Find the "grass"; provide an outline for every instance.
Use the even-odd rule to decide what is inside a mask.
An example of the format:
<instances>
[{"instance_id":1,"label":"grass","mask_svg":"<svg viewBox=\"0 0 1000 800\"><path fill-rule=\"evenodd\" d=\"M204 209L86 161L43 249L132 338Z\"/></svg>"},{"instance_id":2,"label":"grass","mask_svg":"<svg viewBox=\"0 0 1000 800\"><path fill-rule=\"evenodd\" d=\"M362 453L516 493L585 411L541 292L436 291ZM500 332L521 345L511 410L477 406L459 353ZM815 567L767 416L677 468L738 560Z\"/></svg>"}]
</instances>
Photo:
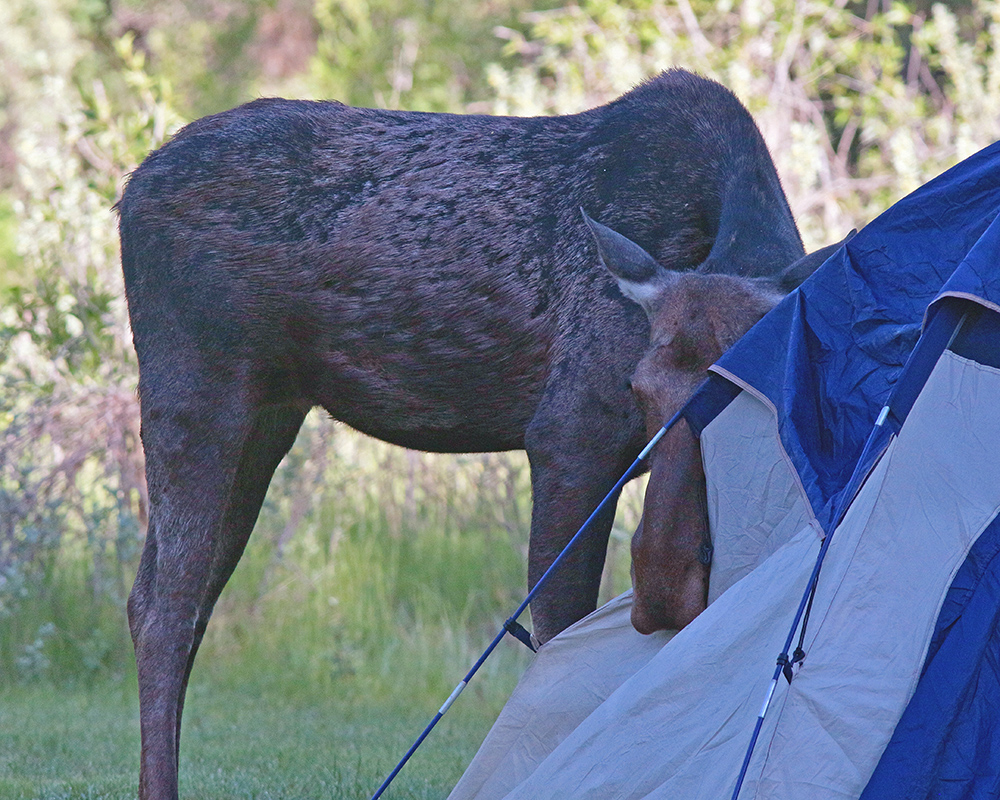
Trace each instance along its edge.
<instances>
[{"instance_id":1,"label":"grass","mask_svg":"<svg viewBox=\"0 0 1000 800\"><path fill-rule=\"evenodd\" d=\"M524 454L446 457L402 451L318 421L306 430L276 476L250 544L214 611L188 690L181 747L181 795L190 798L367 798L377 788L524 596L530 491ZM137 695L131 649L124 616L124 595L135 568L136 547L117 516L103 522L107 539L68 527L56 544L0 573L0 798L112 798L135 797L139 754ZM470 761L531 656L508 637L394 783L386 798L444 798ZM628 585L628 531L638 518L642 487L633 487L612 543L602 598L609 598ZM25 525L18 541L32 543L33 532Z\"/></svg>"},{"instance_id":2,"label":"grass","mask_svg":"<svg viewBox=\"0 0 1000 800\"><path fill-rule=\"evenodd\" d=\"M186 707L181 760L181 797L194 798L369 798L437 708L418 702L372 697L362 701L304 695L293 698L262 683L237 686L228 680L215 681L210 675L192 683ZM136 794L139 745L135 679L86 686L19 686L0 690L0 798L42 800L61 798L132 798ZM471 689L446 716L386 793L385 798L445 798L488 730L499 708L495 689L480 693Z\"/></svg>"}]
</instances>

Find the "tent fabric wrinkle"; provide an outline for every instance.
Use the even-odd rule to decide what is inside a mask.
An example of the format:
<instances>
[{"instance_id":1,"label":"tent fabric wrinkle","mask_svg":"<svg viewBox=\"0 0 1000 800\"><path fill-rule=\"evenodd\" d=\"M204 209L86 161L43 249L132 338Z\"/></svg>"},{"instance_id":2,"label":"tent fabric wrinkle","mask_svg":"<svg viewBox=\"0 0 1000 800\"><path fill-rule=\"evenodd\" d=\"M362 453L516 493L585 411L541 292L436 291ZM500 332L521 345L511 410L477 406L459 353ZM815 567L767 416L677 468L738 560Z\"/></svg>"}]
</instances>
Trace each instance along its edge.
<instances>
[{"instance_id":1,"label":"tent fabric wrinkle","mask_svg":"<svg viewBox=\"0 0 1000 800\"><path fill-rule=\"evenodd\" d=\"M975 539L995 516L1000 498L997 451L976 433L984 431L1000 441L1000 417L993 402L969 404L955 401L963 392L1000 401L1000 372L981 369L950 353L944 354L903 427L835 535L817 589L814 616L807 637L806 660L791 686L768 762L777 773L774 782L781 787L790 779L781 772L801 758L818 759L831 772L840 759L839 774L848 782L853 774L869 778L914 689L945 595ZM953 502L953 472L961 467L965 475L962 503ZM842 786L857 797L865 783ZM808 741L807 731L823 732L820 740Z\"/></svg>"},{"instance_id":2,"label":"tent fabric wrinkle","mask_svg":"<svg viewBox=\"0 0 1000 800\"><path fill-rule=\"evenodd\" d=\"M681 632L642 637L629 624L631 592L621 596L543 645L449 800L591 800L715 800L731 796L772 675L824 541L828 544L803 639L805 655L790 682L779 679L740 793L740 800L776 800L799 796L817 800L983 800L1000 797L1000 379L1000 149L999 142L931 181L886 211L842 247L722 357L683 412L700 438L713 553L707 609Z\"/></svg>"},{"instance_id":3,"label":"tent fabric wrinkle","mask_svg":"<svg viewBox=\"0 0 1000 800\"><path fill-rule=\"evenodd\" d=\"M1000 796L1000 617L1000 519L995 518L974 547L949 590L918 686L862 796L862 800L949 800L961 798L984 800Z\"/></svg>"},{"instance_id":4,"label":"tent fabric wrinkle","mask_svg":"<svg viewBox=\"0 0 1000 800\"><path fill-rule=\"evenodd\" d=\"M657 653L672 636L672 632L663 632L644 637L635 633L630 624L631 592L605 605L540 648L515 693L480 748L480 754L451 793L450 798L503 796L529 775L554 746L579 724L625 680ZM524 740L525 731L531 731L531 740ZM585 658L578 657L581 650L587 654Z\"/></svg>"},{"instance_id":5,"label":"tent fabric wrinkle","mask_svg":"<svg viewBox=\"0 0 1000 800\"><path fill-rule=\"evenodd\" d=\"M879 410L887 399L919 335L927 308L944 290L971 293L987 304L1000 305L1000 280L994 264L1000 238L1000 142L984 150L925 185L879 216L836 252L798 291L792 293L720 359L717 365L767 396L778 410L780 434L824 529L830 526L838 492L846 483Z\"/></svg>"},{"instance_id":6,"label":"tent fabric wrinkle","mask_svg":"<svg viewBox=\"0 0 1000 800\"><path fill-rule=\"evenodd\" d=\"M713 555L709 583L709 601L713 602L734 583L747 574L814 519L804 490L782 448L772 410L753 395L743 391L704 430L701 437L703 465L706 474L710 529L713 533ZM760 465L759 469L745 470L746 463ZM719 492L721 486L729 487L727 491Z\"/></svg>"},{"instance_id":7,"label":"tent fabric wrinkle","mask_svg":"<svg viewBox=\"0 0 1000 800\"><path fill-rule=\"evenodd\" d=\"M492 794L484 784L477 793L452 793L452 800L468 797L549 798L613 798L612 786L629 786L629 797L641 797L656 790L709 797L722 796L734 781L745 745L742 732L756 718L769 676L747 668L749 664L772 663L782 643L787 605L803 592L806 577L820 545L811 526L805 528L761 567L728 590L696 620L664 645L545 757L536 769L508 794ZM505 717L523 713L524 702L546 693L526 673L496 725L505 725ZM627 624L627 596L618 608L626 623L614 629L612 651L626 650L629 642L643 638ZM714 794L697 795L706 763L715 762ZM502 754L492 753L490 759L499 759L496 773L509 776L513 768ZM749 627L739 610L751 603L759 610ZM578 636L587 635L587 626L579 622ZM708 694L703 691L706 682L717 688ZM561 638L557 637L540 650L539 661L547 647ZM775 575L793 576L793 580L775 580ZM588 765L584 775L576 765ZM703 750L711 742L711 753Z\"/></svg>"}]
</instances>

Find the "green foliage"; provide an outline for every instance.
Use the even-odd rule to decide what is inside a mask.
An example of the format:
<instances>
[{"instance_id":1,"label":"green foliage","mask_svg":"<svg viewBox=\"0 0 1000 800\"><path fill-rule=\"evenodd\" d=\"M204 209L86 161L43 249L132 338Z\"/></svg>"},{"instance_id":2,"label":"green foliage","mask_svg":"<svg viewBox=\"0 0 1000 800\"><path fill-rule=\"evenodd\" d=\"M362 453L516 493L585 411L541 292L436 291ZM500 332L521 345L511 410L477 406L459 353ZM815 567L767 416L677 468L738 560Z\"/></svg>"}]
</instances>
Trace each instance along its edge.
<instances>
[{"instance_id":1,"label":"green foliage","mask_svg":"<svg viewBox=\"0 0 1000 800\"><path fill-rule=\"evenodd\" d=\"M753 0L741 3L710 0L585 0L578 5L530 16L534 24L529 37L513 39L507 52L522 62L510 68L494 67L489 76L497 92L496 112L524 114L570 113L608 101L639 80L678 64L729 85L754 114L774 157L808 247L839 239L852 227L860 227L905 194L1000 136L1000 10L993 0L970 3L961 20L946 5L934 4L931 14L899 2L864 19L850 5L788 0Z\"/></svg>"},{"instance_id":2,"label":"green foliage","mask_svg":"<svg viewBox=\"0 0 1000 800\"><path fill-rule=\"evenodd\" d=\"M14 212L13 205L8 197L0 195L0 292L20 283L21 279L21 263L16 249L17 217Z\"/></svg>"},{"instance_id":3,"label":"green foliage","mask_svg":"<svg viewBox=\"0 0 1000 800\"><path fill-rule=\"evenodd\" d=\"M84 678L102 670L120 673L128 653L122 611L140 539L144 504L134 391L135 379L119 266L115 220L111 210L125 173L177 126L166 81L149 77L128 36L117 42L112 56L96 53L79 30L91 28L93 7L60 0L11 0L0 9L0 89L16 170L4 199L13 231L11 275L0 282L0 615L5 617L0 645L0 671L7 680L76 673ZM108 82L95 77L109 58L117 68Z\"/></svg>"},{"instance_id":4,"label":"green foliage","mask_svg":"<svg viewBox=\"0 0 1000 800\"><path fill-rule=\"evenodd\" d=\"M128 419L134 408L134 398L106 388L103 392L80 390L69 400L22 398L22 405L0 409L7 423L0 440L0 670L4 681L53 676L89 678L104 670L119 674L130 659L122 611L141 536L136 509L141 506L140 462L136 457L137 432Z\"/></svg>"},{"instance_id":5,"label":"green foliage","mask_svg":"<svg viewBox=\"0 0 1000 800\"><path fill-rule=\"evenodd\" d=\"M459 0L402 0L315 0L315 15L319 30L316 52L311 65L311 76L315 94L355 105L434 111L463 111L470 102L487 99L486 65L501 56L502 42L494 33L494 28L521 29L520 14L527 6L526 0L492 0L488 3L470 3Z\"/></svg>"},{"instance_id":6,"label":"green foliage","mask_svg":"<svg viewBox=\"0 0 1000 800\"><path fill-rule=\"evenodd\" d=\"M3 0L0 4L0 707L0 795L12 797L133 796L138 747L133 666L123 607L141 545L146 509L132 351L120 275L113 206L129 171L187 120L268 93L326 96L361 105L522 114L571 113L609 100L662 69L680 65L718 79L739 95L762 127L809 247L839 238L948 166L1000 136L1000 2L825 3L812 0L584 0L555 9L555 1L495 0L485 3L366 0ZM254 538L216 609L188 694L182 761L190 796L368 796L522 597L531 493L523 455L435 456L394 449L312 416L272 484ZM460 772L528 657L519 645L506 642L400 780L397 796L441 797ZM628 586L628 540L641 512L642 483L628 486L612 538L603 598Z\"/></svg>"},{"instance_id":7,"label":"green foliage","mask_svg":"<svg viewBox=\"0 0 1000 800\"><path fill-rule=\"evenodd\" d=\"M2 682L86 680L127 671L131 656L122 608L141 542L146 508L134 389L136 374L121 283L113 205L130 170L190 117L219 110L264 92L329 96L357 104L433 110L486 110L522 114L570 113L608 100L661 69L680 64L731 86L755 115L770 146L809 247L834 240L954 162L1000 136L1000 2L983 0L948 5L797 2L790 0L586 0L561 8L520 0L475 3L368 0L122 0L6 0L0 6L0 673ZM530 496L523 456L428 456L393 449L312 418L275 479L251 547L220 602L200 664L223 663L241 680L283 654L269 681L351 694L447 690L522 596ZM629 488L612 541L603 595L628 586L628 537L641 511L640 485ZM399 661L414 665L416 678L399 681Z\"/></svg>"},{"instance_id":8,"label":"green foliage","mask_svg":"<svg viewBox=\"0 0 1000 800\"><path fill-rule=\"evenodd\" d=\"M273 679L315 691L361 696L399 693L442 698L461 676L523 596L528 493L526 461L492 455L463 457L458 470L452 457L404 451L346 431L332 430L331 422L310 416L293 456L279 469L253 539L217 608L203 650L206 661L222 663L240 679L280 653L283 669Z\"/></svg>"},{"instance_id":9,"label":"green foliage","mask_svg":"<svg viewBox=\"0 0 1000 800\"><path fill-rule=\"evenodd\" d=\"M9 191L18 275L0 284L0 380L6 400L16 392L49 398L83 381L104 385L117 379L134 379L117 248L117 233L112 209L125 176L151 148L158 146L179 125L167 83L144 72L143 56L133 52L128 35L116 42L116 80L124 92L109 96L106 83L98 79L82 84L82 77L95 69L84 40L50 22L61 19L74 4L45 0L48 8L21 1L5 6L10 27L0 26L0 62L19 60L25 65L16 88L5 86L8 109L19 121L11 137L17 161L16 182ZM53 43L54 31L61 31L64 39ZM59 58L49 57L48 47L56 48Z\"/></svg>"},{"instance_id":10,"label":"green foliage","mask_svg":"<svg viewBox=\"0 0 1000 800\"><path fill-rule=\"evenodd\" d=\"M271 54L263 53L258 33L264 25L287 27L297 21L305 26L300 32L301 39L286 43L285 47L312 49L315 35L309 20L309 0L165 0L129 0L118 7L118 23L106 26L112 32L123 27L135 33L137 48L146 54L151 74L168 77L177 92L176 106L190 119L221 111L253 98L266 86L265 61Z\"/></svg>"}]
</instances>

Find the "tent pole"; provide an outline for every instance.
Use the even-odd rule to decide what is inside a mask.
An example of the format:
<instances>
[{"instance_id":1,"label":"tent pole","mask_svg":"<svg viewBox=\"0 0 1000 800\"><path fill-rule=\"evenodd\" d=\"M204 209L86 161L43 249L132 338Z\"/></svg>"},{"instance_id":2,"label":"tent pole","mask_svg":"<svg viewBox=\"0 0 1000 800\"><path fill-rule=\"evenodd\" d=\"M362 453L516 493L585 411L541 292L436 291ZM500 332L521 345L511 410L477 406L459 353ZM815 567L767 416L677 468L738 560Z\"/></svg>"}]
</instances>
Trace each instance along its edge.
<instances>
[{"instance_id":1,"label":"tent pole","mask_svg":"<svg viewBox=\"0 0 1000 800\"><path fill-rule=\"evenodd\" d=\"M524 630L516 620L523 613L554 571L559 567L568 553L583 536L591 524L605 509L626 483L638 474L641 464L664 435L683 417L688 405L686 402L659 430L651 439L630 466L598 505L537 582L517 609L504 623L501 629L463 679L457 686L414 743L370 799L378 800L414 753L447 711L508 632L523 641L518 632ZM696 396L706 383L702 383L692 396Z\"/></svg>"},{"instance_id":2,"label":"tent pole","mask_svg":"<svg viewBox=\"0 0 1000 800\"><path fill-rule=\"evenodd\" d=\"M909 377L922 387L941 354L953 343L971 312L963 311L960 303L942 303L931 318L909 357L885 405L880 412L841 496L829 531L824 538L804 594L797 610L783 650L777 659L777 664L745 755L731 799L738 799L765 717L782 673L790 684L792 679L789 651L811 596L815 590L821 568L834 533L843 520L867 474L873 451L885 424L892 418L892 427L899 430L916 397Z\"/></svg>"},{"instance_id":3,"label":"tent pole","mask_svg":"<svg viewBox=\"0 0 1000 800\"><path fill-rule=\"evenodd\" d=\"M825 536L805 590L781 653L777 659L777 664L764 701L756 721L755 727L740 770L731 800L737 800L743 784L764 720L782 673L786 673L786 679L791 682L791 662L789 658L789 651L811 596L816 586L821 568L833 537L832 532L840 524L854 494L844 493L830 533ZM889 406L885 405L879 414L873 430L869 435L862 453L848 486L854 482L862 465L866 463L879 433L889 415Z\"/></svg>"}]
</instances>

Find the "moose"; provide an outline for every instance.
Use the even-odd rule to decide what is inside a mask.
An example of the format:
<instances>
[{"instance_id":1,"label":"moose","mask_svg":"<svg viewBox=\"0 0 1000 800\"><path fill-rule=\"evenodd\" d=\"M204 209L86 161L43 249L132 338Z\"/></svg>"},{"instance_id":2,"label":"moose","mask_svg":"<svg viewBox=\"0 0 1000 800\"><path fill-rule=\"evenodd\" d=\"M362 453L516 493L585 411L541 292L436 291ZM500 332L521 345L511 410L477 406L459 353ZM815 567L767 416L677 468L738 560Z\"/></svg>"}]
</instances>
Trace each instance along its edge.
<instances>
[{"instance_id":1,"label":"moose","mask_svg":"<svg viewBox=\"0 0 1000 800\"><path fill-rule=\"evenodd\" d=\"M291 446L308 409L321 405L334 419L392 444L441 452L526 450L533 495L527 582L534 583L644 445L646 423L630 383L650 341L649 318L605 269L579 212L580 207L643 249L663 270L754 279L769 277L784 292L798 279L787 271L805 252L769 153L749 113L724 86L677 69L653 78L609 104L575 115L537 119L359 109L335 103L264 99L191 123L135 169L118 204L122 266L139 373L138 389L149 501L148 532L127 610L137 661L142 739L140 797L176 798L179 734L186 685L212 610L248 541L273 471ZM594 609L613 514L607 512L531 606L535 634L543 642Z\"/></svg>"},{"instance_id":2,"label":"moose","mask_svg":"<svg viewBox=\"0 0 1000 800\"><path fill-rule=\"evenodd\" d=\"M797 260L776 276L744 277L739 275L674 272L665 269L637 244L583 214L597 245L600 260L615 277L623 294L643 308L650 323L649 346L631 378L632 389L645 417L648 439L689 400L711 365L784 297L789 286L802 282L844 242L829 245ZM655 445L650 455L650 477L644 497L643 515L631 542L633 590L632 626L641 633L685 627L706 607L711 547L705 492L705 479L697 439L683 419Z\"/></svg>"}]
</instances>

